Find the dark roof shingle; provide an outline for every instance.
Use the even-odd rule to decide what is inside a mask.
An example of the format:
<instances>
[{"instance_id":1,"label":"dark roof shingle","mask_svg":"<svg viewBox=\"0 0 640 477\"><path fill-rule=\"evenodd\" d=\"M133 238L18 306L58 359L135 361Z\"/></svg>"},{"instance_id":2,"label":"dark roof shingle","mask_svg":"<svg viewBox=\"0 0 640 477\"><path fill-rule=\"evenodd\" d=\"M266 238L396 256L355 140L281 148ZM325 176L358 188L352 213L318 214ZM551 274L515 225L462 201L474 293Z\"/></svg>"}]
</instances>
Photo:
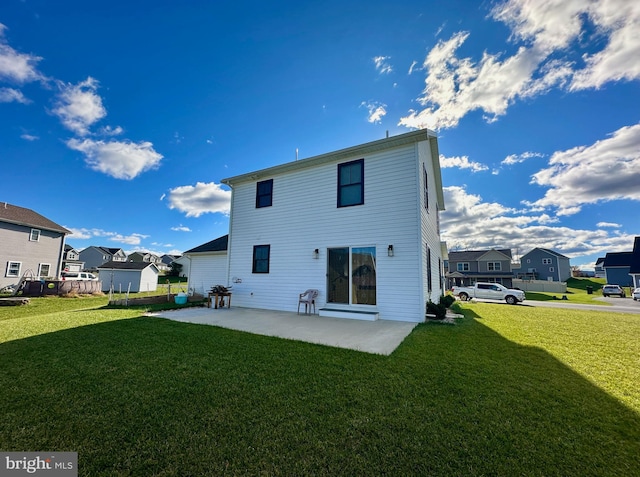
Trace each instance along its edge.
<instances>
[{"instance_id":1,"label":"dark roof shingle","mask_svg":"<svg viewBox=\"0 0 640 477\"><path fill-rule=\"evenodd\" d=\"M190 253L215 252L227 251L228 247L228 234L223 236L201 245L186 251L185 254Z\"/></svg>"},{"instance_id":2,"label":"dark roof shingle","mask_svg":"<svg viewBox=\"0 0 640 477\"><path fill-rule=\"evenodd\" d=\"M0 202L0 221L14 224L59 232L63 234L71 234L71 231L61 226L32 210L3 202Z\"/></svg>"}]
</instances>

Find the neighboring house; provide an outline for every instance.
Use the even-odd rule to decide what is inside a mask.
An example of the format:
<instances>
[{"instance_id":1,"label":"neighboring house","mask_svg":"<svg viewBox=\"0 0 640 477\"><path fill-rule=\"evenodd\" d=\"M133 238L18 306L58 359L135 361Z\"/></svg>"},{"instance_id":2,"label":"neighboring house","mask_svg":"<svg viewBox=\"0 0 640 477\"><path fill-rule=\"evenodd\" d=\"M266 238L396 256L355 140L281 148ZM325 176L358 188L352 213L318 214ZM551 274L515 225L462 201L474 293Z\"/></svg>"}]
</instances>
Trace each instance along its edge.
<instances>
[{"instance_id":1,"label":"neighboring house","mask_svg":"<svg viewBox=\"0 0 640 477\"><path fill-rule=\"evenodd\" d=\"M67 244L65 244L64 249L62 268L63 271L76 272L80 272L84 267L84 262L81 261L79 255L79 251Z\"/></svg>"},{"instance_id":2,"label":"neighboring house","mask_svg":"<svg viewBox=\"0 0 640 477\"><path fill-rule=\"evenodd\" d=\"M0 261L4 269L0 277L0 287L17 284L26 272L31 278L58 277L61 269L65 238L70 231L32 210L2 202L0 203Z\"/></svg>"},{"instance_id":3,"label":"neighboring house","mask_svg":"<svg viewBox=\"0 0 640 477\"><path fill-rule=\"evenodd\" d=\"M188 278L190 273L190 262L189 258L184 255L180 256L180 257L175 259L173 263L181 265L181 268L178 276Z\"/></svg>"},{"instance_id":4,"label":"neighboring house","mask_svg":"<svg viewBox=\"0 0 640 477\"><path fill-rule=\"evenodd\" d=\"M127 261L132 262L145 262L157 264L161 261L159 257L153 253L145 252L133 252L127 256Z\"/></svg>"},{"instance_id":5,"label":"neighboring house","mask_svg":"<svg viewBox=\"0 0 640 477\"><path fill-rule=\"evenodd\" d=\"M159 271L155 264L148 262L133 262L111 261L98 266L99 277L102 282L102 287L103 291L107 292L112 289L115 292L138 292L155 291L157 287Z\"/></svg>"},{"instance_id":6,"label":"neighboring house","mask_svg":"<svg viewBox=\"0 0 640 477\"><path fill-rule=\"evenodd\" d=\"M640 287L640 237L635 237L634 241L633 252L627 252L607 253L604 259L603 267L605 272L606 283L619 285L625 287Z\"/></svg>"},{"instance_id":7,"label":"neighboring house","mask_svg":"<svg viewBox=\"0 0 640 477\"><path fill-rule=\"evenodd\" d=\"M227 284L233 286L233 304L237 306L288 311L296 310L300 293L308 289L320 290L316 303L320 316L424 322L426 301L438 302L444 290L441 244L439 230L439 213L444 207L437 139L432 131L420 130L222 180L232 189L228 253Z\"/></svg>"},{"instance_id":8,"label":"neighboring house","mask_svg":"<svg viewBox=\"0 0 640 477\"><path fill-rule=\"evenodd\" d=\"M84 270L91 271L96 271L99 266L110 261L126 262L127 257L126 253L120 248L113 248L94 246L90 246L79 252L80 261L81 259L85 264Z\"/></svg>"},{"instance_id":9,"label":"neighboring house","mask_svg":"<svg viewBox=\"0 0 640 477\"><path fill-rule=\"evenodd\" d=\"M605 257L601 257L596 260L596 261L594 269L596 278L606 278L606 276L604 268L604 263Z\"/></svg>"},{"instance_id":10,"label":"neighboring house","mask_svg":"<svg viewBox=\"0 0 640 477\"><path fill-rule=\"evenodd\" d=\"M569 258L552 250L543 248L535 248L521 257L521 268L512 270L517 278L528 278L538 280L542 280L564 282L571 278L572 274Z\"/></svg>"},{"instance_id":11,"label":"neighboring house","mask_svg":"<svg viewBox=\"0 0 640 477\"><path fill-rule=\"evenodd\" d=\"M227 274L227 264L228 234L216 239L188 250L183 254L184 261L181 260L181 263L187 262L188 282L189 288L196 293L206 295L211 288L216 285L227 285L228 281Z\"/></svg>"},{"instance_id":12,"label":"neighboring house","mask_svg":"<svg viewBox=\"0 0 640 477\"><path fill-rule=\"evenodd\" d=\"M492 249L490 250L458 251L449 251L448 267L446 275L448 289L454 286L468 286L480 282L498 283L503 285L508 288L512 287L512 280L514 276L511 268L512 260L512 254L510 249Z\"/></svg>"}]
</instances>

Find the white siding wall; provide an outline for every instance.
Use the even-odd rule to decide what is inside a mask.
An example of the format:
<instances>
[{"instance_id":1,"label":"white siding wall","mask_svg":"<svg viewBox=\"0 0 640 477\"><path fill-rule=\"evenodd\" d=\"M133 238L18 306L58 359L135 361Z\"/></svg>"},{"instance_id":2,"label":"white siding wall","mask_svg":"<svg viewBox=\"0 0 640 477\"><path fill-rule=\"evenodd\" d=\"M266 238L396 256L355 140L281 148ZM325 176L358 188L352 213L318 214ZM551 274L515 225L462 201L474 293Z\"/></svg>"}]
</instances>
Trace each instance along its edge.
<instances>
[{"instance_id":1,"label":"white siding wall","mask_svg":"<svg viewBox=\"0 0 640 477\"><path fill-rule=\"evenodd\" d=\"M188 255L191 260L189 272L188 286L197 293L205 295L215 285L229 285L227 275L227 253L217 252L219 253L207 253Z\"/></svg>"},{"instance_id":2,"label":"white siding wall","mask_svg":"<svg viewBox=\"0 0 640 477\"><path fill-rule=\"evenodd\" d=\"M113 288L114 292L120 292L125 293L128 289L132 292L140 292L153 291L157 290L158 273L154 271L152 267L148 267L143 270L100 270L99 277L102 283L102 291L108 292L113 282Z\"/></svg>"},{"instance_id":3,"label":"white siding wall","mask_svg":"<svg viewBox=\"0 0 640 477\"><path fill-rule=\"evenodd\" d=\"M441 253L440 240L437 230L438 218L435 173L432 160L430 147L428 142L421 142L417 144L419 160L420 188L418 195L420 201L419 206L420 213L422 258L421 267L424 298L422 302L424 306L428 300L438 303L443 291L440 287L440 273L439 264L443 262ZM431 292L428 291L427 268L427 244L431 252L431 266L432 288ZM423 165L426 169L428 178L429 205L427 210L425 207L424 200L424 180Z\"/></svg>"},{"instance_id":4,"label":"white siding wall","mask_svg":"<svg viewBox=\"0 0 640 477\"><path fill-rule=\"evenodd\" d=\"M298 294L309 288L320 289L318 306L326 304L326 278L327 248L351 246L375 246L377 259L377 308L381 319L407 321L424 321L424 296L421 270L424 257L424 242L427 238L432 244L432 256L436 270L440 251L439 241L435 232L435 220L431 234L420 231L417 193L422 167L418 165L417 146L413 144L364 156L365 182L365 205L337 208L337 164L363 158L353 157L314 167L234 185L230 228L229 277L237 277L243 282L234 284L233 304L240 306L293 311L297 309ZM252 274L253 245L271 245L270 274ZM273 206L255 209L256 182L273 178ZM394 257L387 257L388 244L394 245ZM435 181L430 190L434 191L432 207L435 211ZM319 260L312 257L316 247L320 251ZM440 280L434 280L437 289Z\"/></svg>"}]
</instances>

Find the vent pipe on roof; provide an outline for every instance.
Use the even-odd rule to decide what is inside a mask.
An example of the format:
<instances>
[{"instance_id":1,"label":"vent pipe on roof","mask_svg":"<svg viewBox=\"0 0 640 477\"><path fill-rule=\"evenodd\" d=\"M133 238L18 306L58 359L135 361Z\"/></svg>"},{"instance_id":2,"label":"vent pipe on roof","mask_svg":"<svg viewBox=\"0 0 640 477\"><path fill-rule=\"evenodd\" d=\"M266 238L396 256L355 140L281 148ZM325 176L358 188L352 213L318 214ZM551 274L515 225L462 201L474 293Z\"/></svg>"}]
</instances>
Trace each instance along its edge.
<instances>
[{"instance_id":1,"label":"vent pipe on roof","mask_svg":"<svg viewBox=\"0 0 640 477\"><path fill-rule=\"evenodd\" d=\"M299 151L297 147L295 151L296 153L296 161L298 161L298 155Z\"/></svg>"},{"instance_id":2,"label":"vent pipe on roof","mask_svg":"<svg viewBox=\"0 0 640 477\"><path fill-rule=\"evenodd\" d=\"M390 131L386 130L386 138L389 138L389 132Z\"/></svg>"}]
</instances>

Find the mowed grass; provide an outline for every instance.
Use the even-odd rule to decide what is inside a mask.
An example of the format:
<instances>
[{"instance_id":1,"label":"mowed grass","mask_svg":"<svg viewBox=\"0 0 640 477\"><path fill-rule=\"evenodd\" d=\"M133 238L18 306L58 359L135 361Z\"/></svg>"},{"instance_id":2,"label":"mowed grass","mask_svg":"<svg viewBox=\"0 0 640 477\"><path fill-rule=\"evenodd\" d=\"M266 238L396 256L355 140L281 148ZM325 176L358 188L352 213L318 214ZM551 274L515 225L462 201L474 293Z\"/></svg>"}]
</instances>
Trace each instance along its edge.
<instances>
[{"instance_id":1,"label":"mowed grass","mask_svg":"<svg viewBox=\"0 0 640 477\"><path fill-rule=\"evenodd\" d=\"M462 306L467 317L454 326L422 323L390 357L380 356L144 316L137 310L79 306L82 301L59 301L57 312L53 301L25 316L7 308L0 310L0 398L4 406L0 418L0 449L17 451L40 450L79 452L79 475L141 476L272 475L638 475L640 465L639 316L599 312L581 312L481 303Z\"/></svg>"},{"instance_id":2,"label":"mowed grass","mask_svg":"<svg viewBox=\"0 0 640 477\"><path fill-rule=\"evenodd\" d=\"M597 299L602 297L601 289L605 283L605 279L597 278L572 278L567 279L567 293L541 292L533 292L527 291L526 296L527 300L547 301L561 299L564 295L570 303L587 304L607 306L612 304ZM587 287L591 287L592 294L587 292Z\"/></svg>"}]
</instances>

